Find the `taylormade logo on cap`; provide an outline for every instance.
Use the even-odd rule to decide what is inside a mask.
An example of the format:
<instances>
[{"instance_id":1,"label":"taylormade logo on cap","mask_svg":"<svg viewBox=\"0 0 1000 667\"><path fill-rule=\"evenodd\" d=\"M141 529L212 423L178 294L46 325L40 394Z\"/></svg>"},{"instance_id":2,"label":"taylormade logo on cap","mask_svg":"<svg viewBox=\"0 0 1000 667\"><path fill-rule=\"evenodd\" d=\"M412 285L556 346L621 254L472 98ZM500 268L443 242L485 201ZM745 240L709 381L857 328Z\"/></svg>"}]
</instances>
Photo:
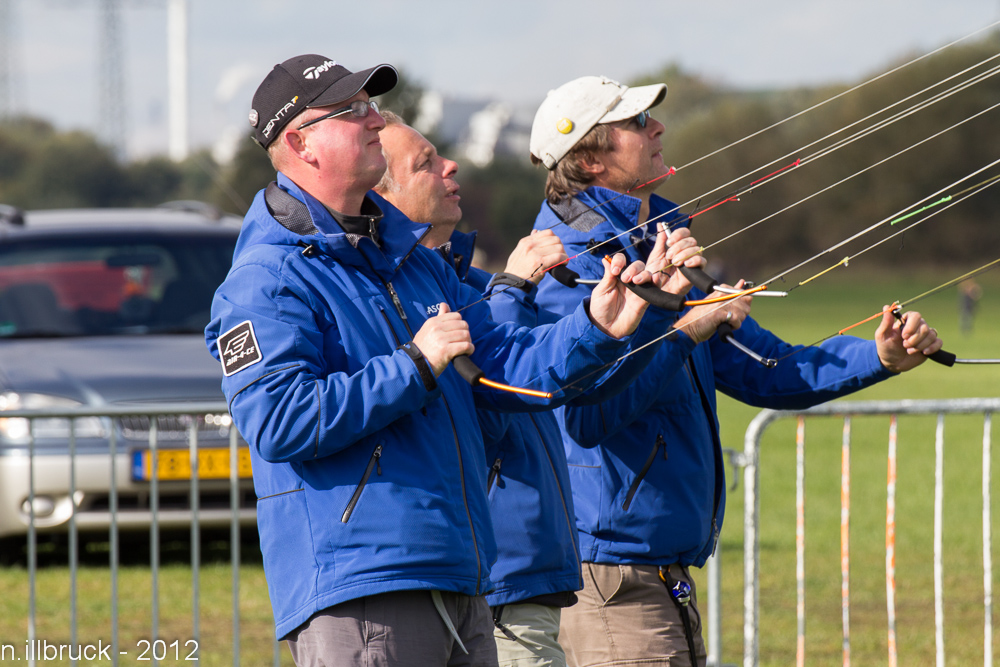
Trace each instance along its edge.
<instances>
[{"instance_id":1,"label":"taylormade logo on cap","mask_svg":"<svg viewBox=\"0 0 1000 667\"><path fill-rule=\"evenodd\" d=\"M364 90L371 98L386 93L396 85L398 78L396 71L392 66L384 64L357 72L352 72L331 58L315 54L304 54L289 59L273 67L258 87L252 99L250 125L254 128L253 139L265 149L278 137L290 120L306 109L342 104Z\"/></svg>"},{"instance_id":2,"label":"taylormade logo on cap","mask_svg":"<svg viewBox=\"0 0 1000 667\"><path fill-rule=\"evenodd\" d=\"M303 72L303 76L308 79L314 80L319 78L321 74L328 71L338 64L336 61L328 60L318 66L308 67Z\"/></svg>"}]
</instances>

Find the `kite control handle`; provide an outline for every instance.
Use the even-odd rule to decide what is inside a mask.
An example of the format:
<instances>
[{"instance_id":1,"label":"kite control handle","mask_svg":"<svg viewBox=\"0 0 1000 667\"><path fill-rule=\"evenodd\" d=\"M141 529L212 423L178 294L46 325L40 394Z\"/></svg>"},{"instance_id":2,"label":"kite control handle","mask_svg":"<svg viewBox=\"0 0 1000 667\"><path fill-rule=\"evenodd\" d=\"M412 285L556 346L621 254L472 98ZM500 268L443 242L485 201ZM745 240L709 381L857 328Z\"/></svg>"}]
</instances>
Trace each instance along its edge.
<instances>
[{"instance_id":1,"label":"kite control handle","mask_svg":"<svg viewBox=\"0 0 1000 667\"><path fill-rule=\"evenodd\" d=\"M638 296L652 305L668 311L678 312L684 309L685 303L684 297L661 290L652 283L637 285L630 283L626 283L627 288ZM564 265L558 265L547 272L560 283L572 288L580 284L595 284L599 281L581 281L579 276L576 272Z\"/></svg>"},{"instance_id":2,"label":"kite control handle","mask_svg":"<svg viewBox=\"0 0 1000 667\"><path fill-rule=\"evenodd\" d=\"M720 339L727 343L731 344L739 350L767 368L774 368L777 364L777 360L772 358L766 358L739 342L733 335L733 329L730 323L727 321L722 323L718 326L716 331Z\"/></svg>"},{"instance_id":3,"label":"kite control handle","mask_svg":"<svg viewBox=\"0 0 1000 667\"><path fill-rule=\"evenodd\" d=\"M462 378L466 380L471 386L476 386L485 376L482 370L473 362L469 356L465 355L461 355L452 359L452 365Z\"/></svg>"},{"instance_id":4,"label":"kite control handle","mask_svg":"<svg viewBox=\"0 0 1000 667\"><path fill-rule=\"evenodd\" d=\"M956 362L958 356L942 349L930 355L927 355L931 360L951 368Z\"/></svg>"},{"instance_id":5,"label":"kite control handle","mask_svg":"<svg viewBox=\"0 0 1000 667\"><path fill-rule=\"evenodd\" d=\"M953 367L955 364L958 356L942 349L930 355L927 355L929 359L947 367ZM892 310L893 316L898 320L902 321L902 314L901 309L897 307Z\"/></svg>"},{"instance_id":6,"label":"kite control handle","mask_svg":"<svg viewBox=\"0 0 1000 667\"><path fill-rule=\"evenodd\" d=\"M547 273L552 277L565 286L573 288L579 285L579 274L574 271L564 264L559 264L549 269Z\"/></svg>"},{"instance_id":7,"label":"kite control handle","mask_svg":"<svg viewBox=\"0 0 1000 667\"><path fill-rule=\"evenodd\" d=\"M480 385L502 391L541 398L549 399L553 396L551 392L515 387L487 379L484 373L471 359L468 355L461 355L452 359L452 365L462 378L466 380L473 387Z\"/></svg>"},{"instance_id":8,"label":"kite control handle","mask_svg":"<svg viewBox=\"0 0 1000 667\"><path fill-rule=\"evenodd\" d=\"M699 268L693 268L681 265L680 270L687 280L693 284L698 289L707 294L714 292L718 282L712 277Z\"/></svg>"}]
</instances>

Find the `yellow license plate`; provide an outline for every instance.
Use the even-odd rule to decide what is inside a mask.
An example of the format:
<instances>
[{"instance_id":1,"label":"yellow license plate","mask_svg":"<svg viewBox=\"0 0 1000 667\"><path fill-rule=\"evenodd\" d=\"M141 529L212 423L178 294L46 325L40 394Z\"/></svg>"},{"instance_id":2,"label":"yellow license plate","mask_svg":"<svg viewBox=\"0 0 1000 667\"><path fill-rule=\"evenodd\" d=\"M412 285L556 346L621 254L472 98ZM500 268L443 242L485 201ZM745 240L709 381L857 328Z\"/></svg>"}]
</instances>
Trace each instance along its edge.
<instances>
[{"instance_id":1,"label":"yellow license plate","mask_svg":"<svg viewBox=\"0 0 1000 667\"><path fill-rule=\"evenodd\" d=\"M192 476L191 458L189 449L161 449L156 452L156 478L162 481L190 480ZM230 479L230 461L231 457L229 448L201 448L197 450L198 460L198 478L202 480L223 479ZM132 481L150 481L153 477L153 456L149 450L134 450L132 456ZM237 449L237 473L239 478L252 478L251 459L248 448L241 447Z\"/></svg>"}]
</instances>

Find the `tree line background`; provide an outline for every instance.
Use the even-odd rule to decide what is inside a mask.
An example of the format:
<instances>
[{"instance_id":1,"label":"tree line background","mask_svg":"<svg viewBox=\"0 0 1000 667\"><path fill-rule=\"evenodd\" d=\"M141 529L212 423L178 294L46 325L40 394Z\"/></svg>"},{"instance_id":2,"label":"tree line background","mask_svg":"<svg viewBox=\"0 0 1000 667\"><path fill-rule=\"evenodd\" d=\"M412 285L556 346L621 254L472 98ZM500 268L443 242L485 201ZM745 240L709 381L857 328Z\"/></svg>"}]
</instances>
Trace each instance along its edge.
<instances>
[{"instance_id":1,"label":"tree line background","mask_svg":"<svg viewBox=\"0 0 1000 667\"><path fill-rule=\"evenodd\" d=\"M774 90L737 90L669 65L630 84L667 82L670 94L652 114L665 123L664 160L680 170L657 191L691 212L799 158L806 158L858 130L926 98L926 94L806 149L801 148L969 67L1000 54L1000 33L979 41L950 48L704 160L694 161L842 92L854 85ZM60 131L40 118L21 117L0 127L0 202L27 209L154 205L170 200L191 199L209 202L228 212L243 214L257 191L275 177L266 156L248 137L231 164L218 165L206 149L177 164L162 156L122 164L89 133ZM996 111L991 111L800 204L709 250L709 259L732 275L762 280L793 263L788 258L804 259L913 204L1000 157ZM696 218L695 235L706 245L760 220L1000 102L1000 79L989 79L745 194ZM1000 196L1000 187L988 189L857 259L856 263L872 268L909 266L971 267L996 258L1000 229L993 218ZM531 227L543 197L544 171L522 157L499 157L485 169L462 163L459 175L466 226L479 230L479 245L490 258L499 261ZM380 102L412 121L422 86L405 75L400 85ZM817 271L899 230L886 225L816 263ZM942 194L953 193L1000 173L998 166ZM450 147L438 142L440 152L448 156ZM974 71L994 66L993 60Z\"/></svg>"}]
</instances>

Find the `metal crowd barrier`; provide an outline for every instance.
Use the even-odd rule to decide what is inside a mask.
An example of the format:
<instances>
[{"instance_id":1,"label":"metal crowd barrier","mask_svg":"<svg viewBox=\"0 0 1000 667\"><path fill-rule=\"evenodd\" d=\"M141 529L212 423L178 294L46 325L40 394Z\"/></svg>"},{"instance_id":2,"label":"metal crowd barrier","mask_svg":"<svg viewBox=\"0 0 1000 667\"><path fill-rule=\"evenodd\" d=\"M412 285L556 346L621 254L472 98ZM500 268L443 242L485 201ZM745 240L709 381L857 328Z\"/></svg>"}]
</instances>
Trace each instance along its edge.
<instances>
[{"instance_id":1,"label":"metal crowd barrier","mask_svg":"<svg viewBox=\"0 0 1000 667\"><path fill-rule=\"evenodd\" d=\"M178 648L181 661L200 658L201 619L200 612L201 528L209 515L216 524L228 519L232 584L232 645L233 665L240 665L240 602L241 526L255 525L255 509L241 505L241 496L252 492L252 485L240 471L248 472L249 460L246 448L234 427L228 427L228 469L229 507L208 512L199 507L200 489L199 468L204 468L207 462L199 458L199 426L206 415L229 419L225 402L203 402L184 404L149 404L137 409L113 407L3 411L2 419L27 419L29 424L26 447L6 447L0 456L27 458L27 566L29 578L27 641L22 649L18 641L16 659L30 665L47 661L41 650L38 634L38 538L40 530L36 513L36 470L40 456L36 444L35 425L38 420L70 419L68 446L70 514L68 523L69 585L69 646L80 646L78 633L79 613L78 591L80 524L85 518L77 509L78 478L78 420L91 417L106 420L109 445L107 464L110 468L106 515L99 515L99 520L108 522L110 589L110 648L101 657L108 656L112 664L133 664L141 647L119 645L119 593L120 527L133 528L139 524L119 506L121 486L130 480L129 466L147 465L149 502L148 513L138 520L140 525L149 520L150 542L150 587L151 625L143 661L153 665L172 660ZM183 646L163 650L156 641L160 632L160 530L163 525L174 527L190 522L191 591L191 634ZM163 461L175 466L189 466L189 510L160 508ZM135 447L136 440L130 439L129 459L123 465L120 429L129 418L143 420L149 434L143 447ZM186 423L187 462L179 451L177 434L165 445L161 420ZM217 460L211 463L217 467L224 464L224 446L213 447ZM280 647L274 640L271 660L276 667L280 661ZM263 656L252 656L250 663L263 664Z\"/></svg>"},{"instance_id":2,"label":"metal crowd barrier","mask_svg":"<svg viewBox=\"0 0 1000 667\"><path fill-rule=\"evenodd\" d=\"M797 665L806 664L805 643L804 480L805 420L822 416L843 417L841 485L841 541L843 652L845 665L850 665L849 544L848 531L849 521L851 417L865 415L889 415L886 521L886 580L888 665L897 665L895 590L895 487L897 420L899 415L938 415L935 436L934 528L933 549L935 648L936 665L945 665L943 602L943 551L942 536L944 424L945 414L983 414L982 520L983 548L984 663L992 666L993 654L992 622L991 499L991 415L1000 409L1000 399L921 400L874 402L833 402L802 411L784 411L764 410L756 416L746 431L742 461L745 482L744 533L744 667L755 667L759 662L760 485L759 450L764 430L779 420L794 418L798 421L796 440L796 499Z\"/></svg>"}]
</instances>

